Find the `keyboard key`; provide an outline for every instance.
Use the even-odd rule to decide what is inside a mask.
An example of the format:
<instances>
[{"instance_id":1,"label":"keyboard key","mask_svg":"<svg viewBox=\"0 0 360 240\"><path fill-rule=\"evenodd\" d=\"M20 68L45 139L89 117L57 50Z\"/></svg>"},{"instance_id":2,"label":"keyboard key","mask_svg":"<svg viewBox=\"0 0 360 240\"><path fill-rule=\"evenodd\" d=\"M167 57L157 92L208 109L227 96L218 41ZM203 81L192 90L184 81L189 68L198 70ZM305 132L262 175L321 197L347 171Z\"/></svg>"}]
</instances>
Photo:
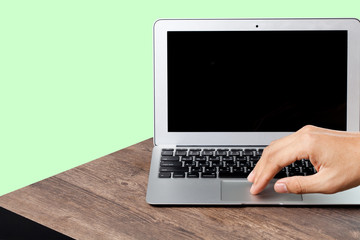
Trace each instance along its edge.
<instances>
[{"instance_id":1,"label":"keyboard key","mask_svg":"<svg viewBox=\"0 0 360 240\"><path fill-rule=\"evenodd\" d=\"M227 154L227 152L225 151L216 151L215 154L217 156L226 156Z\"/></svg>"},{"instance_id":2,"label":"keyboard key","mask_svg":"<svg viewBox=\"0 0 360 240\"><path fill-rule=\"evenodd\" d=\"M295 161L294 163L294 167L298 167L302 166L302 162L300 161Z\"/></svg>"},{"instance_id":3,"label":"keyboard key","mask_svg":"<svg viewBox=\"0 0 360 240\"><path fill-rule=\"evenodd\" d=\"M249 149L245 149L244 153L242 154L245 156L253 156L254 154L253 153L254 151Z\"/></svg>"},{"instance_id":4,"label":"keyboard key","mask_svg":"<svg viewBox=\"0 0 360 240\"><path fill-rule=\"evenodd\" d=\"M210 162L204 161L198 161L198 166L209 166Z\"/></svg>"},{"instance_id":5,"label":"keyboard key","mask_svg":"<svg viewBox=\"0 0 360 240\"><path fill-rule=\"evenodd\" d=\"M230 151L229 154L229 156L239 156L240 155L240 151Z\"/></svg>"},{"instance_id":6,"label":"keyboard key","mask_svg":"<svg viewBox=\"0 0 360 240\"><path fill-rule=\"evenodd\" d=\"M193 157L189 156L191 157L182 157L182 159L180 160L185 161L192 161L193 159Z\"/></svg>"},{"instance_id":7,"label":"keyboard key","mask_svg":"<svg viewBox=\"0 0 360 240\"><path fill-rule=\"evenodd\" d=\"M205 173L216 172L216 167L205 167L204 171Z\"/></svg>"},{"instance_id":8,"label":"keyboard key","mask_svg":"<svg viewBox=\"0 0 360 240\"><path fill-rule=\"evenodd\" d=\"M176 172L174 171L182 172L186 172L188 171L188 167L160 167L160 172Z\"/></svg>"},{"instance_id":9,"label":"keyboard key","mask_svg":"<svg viewBox=\"0 0 360 240\"><path fill-rule=\"evenodd\" d=\"M195 157L195 161L206 161L206 157L204 156L200 156L202 157Z\"/></svg>"},{"instance_id":10,"label":"keyboard key","mask_svg":"<svg viewBox=\"0 0 360 240\"><path fill-rule=\"evenodd\" d=\"M174 172L173 174L173 178L184 178L185 176L185 172Z\"/></svg>"},{"instance_id":11,"label":"keyboard key","mask_svg":"<svg viewBox=\"0 0 360 240\"><path fill-rule=\"evenodd\" d=\"M185 160L187 161L183 161L185 166L195 166L196 163L191 160Z\"/></svg>"},{"instance_id":12,"label":"keyboard key","mask_svg":"<svg viewBox=\"0 0 360 240\"><path fill-rule=\"evenodd\" d=\"M199 173L195 172L191 172L193 173L188 173L187 176L189 178L199 178Z\"/></svg>"},{"instance_id":13,"label":"keyboard key","mask_svg":"<svg viewBox=\"0 0 360 240\"><path fill-rule=\"evenodd\" d=\"M203 178L216 178L217 176L216 172L212 172L210 173L202 173L201 176Z\"/></svg>"},{"instance_id":14,"label":"keyboard key","mask_svg":"<svg viewBox=\"0 0 360 240\"><path fill-rule=\"evenodd\" d=\"M239 172L244 173L244 167L233 167L233 172Z\"/></svg>"},{"instance_id":15,"label":"keyboard key","mask_svg":"<svg viewBox=\"0 0 360 240\"><path fill-rule=\"evenodd\" d=\"M220 160L213 160L208 162L211 162L213 167L218 166L220 166L221 162L220 164Z\"/></svg>"},{"instance_id":16,"label":"keyboard key","mask_svg":"<svg viewBox=\"0 0 360 240\"><path fill-rule=\"evenodd\" d=\"M248 166L248 162L246 161L236 161L235 164L237 167L243 167Z\"/></svg>"},{"instance_id":17,"label":"keyboard key","mask_svg":"<svg viewBox=\"0 0 360 240\"><path fill-rule=\"evenodd\" d=\"M218 156L214 157L209 157L209 161L220 161L220 157Z\"/></svg>"},{"instance_id":18,"label":"keyboard key","mask_svg":"<svg viewBox=\"0 0 360 240\"><path fill-rule=\"evenodd\" d=\"M230 172L230 167L219 167L219 173L222 172Z\"/></svg>"},{"instance_id":19,"label":"keyboard key","mask_svg":"<svg viewBox=\"0 0 360 240\"><path fill-rule=\"evenodd\" d=\"M164 151L160 154L163 156L173 156L173 151Z\"/></svg>"},{"instance_id":20,"label":"keyboard key","mask_svg":"<svg viewBox=\"0 0 360 240\"><path fill-rule=\"evenodd\" d=\"M170 148L165 148L167 149L162 149L162 151L174 151L174 149Z\"/></svg>"},{"instance_id":21,"label":"keyboard key","mask_svg":"<svg viewBox=\"0 0 360 240\"><path fill-rule=\"evenodd\" d=\"M203 164L207 162L206 160L197 160L199 161L195 161L198 162L199 164Z\"/></svg>"},{"instance_id":22,"label":"keyboard key","mask_svg":"<svg viewBox=\"0 0 360 240\"><path fill-rule=\"evenodd\" d=\"M213 156L213 151L203 151L202 154L204 156Z\"/></svg>"},{"instance_id":23,"label":"keyboard key","mask_svg":"<svg viewBox=\"0 0 360 240\"><path fill-rule=\"evenodd\" d=\"M187 152L188 151L179 151L179 150L175 152L175 155L178 156L186 156Z\"/></svg>"},{"instance_id":24,"label":"keyboard key","mask_svg":"<svg viewBox=\"0 0 360 240\"><path fill-rule=\"evenodd\" d=\"M243 156L244 157L236 157L236 161L247 161L247 157Z\"/></svg>"},{"instance_id":25,"label":"keyboard key","mask_svg":"<svg viewBox=\"0 0 360 240\"><path fill-rule=\"evenodd\" d=\"M236 166L236 163L233 161L228 161L224 162L226 167Z\"/></svg>"},{"instance_id":26,"label":"keyboard key","mask_svg":"<svg viewBox=\"0 0 360 240\"><path fill-rule=\"evenodd\" d=\"M215 151L215 149L202 149L205 151Z\"/></svg>"},{"instance_id":27,"label":"keyboard key","mask_svg":"<svg viewBox=\"0 0 360 240\"><path fill-rule=\"evenodd\" d=\"M200 151L189 151L189 156L199 156L200 155Z\"/></svg>"},{"instance_id":28,"label":"keyboard key","mask_svg":"<svg viewBox=\"0 0 360 240\"><path fill-rule=\"evenodd\" d=\"M159 178L170 178L171 177L171 173L169 172L160 172L159 174Z\"/></svg>"},{"instance_id":29,"label":"keyboard key","mask_svg":"<svg viewBox=\"0 0 360 240\"><path fill-rule=\"evenodd\" d=\"M178 156L164 156L160 158L162 159L160 160L165 161L172 161L177 160L178 162L179 158Z\"/></svg>"},{"instance_id":30,"label":"keyboard key","mask_svg":"<svg viewBox=\"0 0 360 240\"><path fill-rule=\"evenodd\" d=\"M181 167L182 165L182 163L178 161L161 161L160 164L160 166L165 167Z\"/></svg>"},{"instance_id":31,"label":"keyboard key","mask_svg":"<svg viewBox=\"0 0 360 240\"><path fill-rule=\"evenodd\" d=\"M190 172L192 173L201 172L202 171L202 167L191 167Z\"/></svg>"}]
</instances>

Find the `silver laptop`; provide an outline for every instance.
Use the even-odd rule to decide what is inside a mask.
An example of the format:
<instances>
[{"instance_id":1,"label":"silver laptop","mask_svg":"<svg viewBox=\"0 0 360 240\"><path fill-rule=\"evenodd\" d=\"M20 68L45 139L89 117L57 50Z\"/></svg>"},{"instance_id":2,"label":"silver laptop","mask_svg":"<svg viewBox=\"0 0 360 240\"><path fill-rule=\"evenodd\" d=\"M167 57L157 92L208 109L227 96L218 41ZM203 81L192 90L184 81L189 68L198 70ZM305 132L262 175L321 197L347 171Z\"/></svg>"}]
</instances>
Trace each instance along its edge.
<instances>
[{"instance_id":1,"label":"silver laptop","mask_svg":"<svg viewBox=\"0 0 360 240\"><path fill-rule=\"evenodd\" d=\"M287 205L360 204L360 187L332 195L318 194L278 194L273 191L274 179L263 192L257 195L251 195L249 191L251 185L246 178L259 159L264 148L272 141L290 134L305 125L310 124L326 128L359 132L360 26L358 19L196 19L177 20L158 20L154 26L154 92L155 104L154 145L146 199L149 204L176 205ZM286 167L274 177L279 178L287 176L317 174L309 160L304 159Z\"/></svg>"}]
</instances>

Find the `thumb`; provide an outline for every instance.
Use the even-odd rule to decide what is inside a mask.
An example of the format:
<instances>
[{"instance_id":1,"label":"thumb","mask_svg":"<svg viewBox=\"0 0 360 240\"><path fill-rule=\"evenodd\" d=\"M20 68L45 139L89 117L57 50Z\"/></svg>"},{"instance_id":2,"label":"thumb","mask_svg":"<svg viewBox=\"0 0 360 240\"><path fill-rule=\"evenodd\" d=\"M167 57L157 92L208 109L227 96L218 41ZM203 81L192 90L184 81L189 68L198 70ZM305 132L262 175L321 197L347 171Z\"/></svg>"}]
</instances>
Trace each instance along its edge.
<instances>
[{"instance_id":1,"label":"thumb","mask_svg":"<svg viewBox=\"0 0 360 240\"><path fill-rule=\"evenodd\" d=\"M297 194L308 193L316 193L323 192L323 189L321 189L323 185L320 181L321 177L319 173L316 173L316 174L308 176L296 176L280 179L276 182L274 186L274 190L279 193L293 193Z\"/></svg>"}]
</instances>

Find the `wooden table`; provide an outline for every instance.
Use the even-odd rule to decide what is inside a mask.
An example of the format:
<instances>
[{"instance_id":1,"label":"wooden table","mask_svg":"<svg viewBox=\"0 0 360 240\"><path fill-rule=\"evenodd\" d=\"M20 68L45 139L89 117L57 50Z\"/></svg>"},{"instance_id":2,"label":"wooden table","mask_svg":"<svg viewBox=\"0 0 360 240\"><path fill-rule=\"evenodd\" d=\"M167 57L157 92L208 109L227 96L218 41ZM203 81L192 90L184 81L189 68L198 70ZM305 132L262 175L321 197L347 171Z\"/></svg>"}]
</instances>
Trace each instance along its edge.
<instances>
[{"instance_id":1,"label":"wooden table","mask_svg":"<svg viewBox=\"0 0 360 240\"><path fill-rule=\"evenodd\" d=\"M360 208L354 207L218 207L156 207L148 205L145 200L152 145L152 138L111 154L8 194L0 197L0 206L12 211L60 232L77 239L273 239L360 239Z\"/></svg>"}]
</instances>

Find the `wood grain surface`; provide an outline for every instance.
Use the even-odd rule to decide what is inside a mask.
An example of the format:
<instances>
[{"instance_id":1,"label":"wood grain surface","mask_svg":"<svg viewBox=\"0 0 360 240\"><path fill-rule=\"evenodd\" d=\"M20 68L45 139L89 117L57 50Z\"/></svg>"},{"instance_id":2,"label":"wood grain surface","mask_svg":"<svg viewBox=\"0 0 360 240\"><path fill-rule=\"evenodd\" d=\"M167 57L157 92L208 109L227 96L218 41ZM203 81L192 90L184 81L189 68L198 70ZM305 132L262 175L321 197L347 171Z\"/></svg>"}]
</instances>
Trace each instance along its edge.
<instances>
[{"instance_id":1,"label":"wood grain surface","mask_svg":"<svg viewBox=\"0 0 360 240\"><path fill-rule=\"evenodd\" d=\"M223 207L154 207L147 204L145 200L152 146L152 138L142 142L75 168L0 197L0 206L40 223L55 230L77 239L360 239L360 208L354 207Z\"/></svg>"}]
</instances>

